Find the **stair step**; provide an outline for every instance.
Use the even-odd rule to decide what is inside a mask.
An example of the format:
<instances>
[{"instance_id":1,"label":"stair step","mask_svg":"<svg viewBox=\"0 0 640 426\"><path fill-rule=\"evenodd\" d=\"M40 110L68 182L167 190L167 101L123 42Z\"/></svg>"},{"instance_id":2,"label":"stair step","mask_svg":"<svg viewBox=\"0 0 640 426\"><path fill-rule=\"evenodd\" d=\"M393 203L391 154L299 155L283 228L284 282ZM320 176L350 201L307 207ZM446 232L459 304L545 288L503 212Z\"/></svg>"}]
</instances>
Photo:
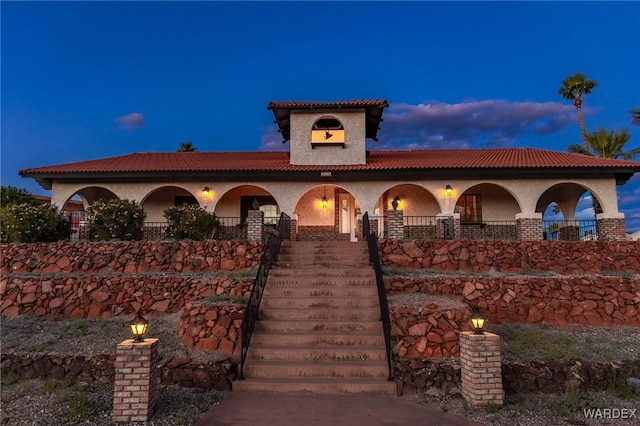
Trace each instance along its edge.
<instances>
[{"instance_id":1,"label":"stair step","mask_svg":"<svg viewBox=\"0 0 640 426\"><path fill-rule=\"evenodd\" d=\"M379 321L381 316L380 308L320 308L316 309L300 308L284 308L264 307L260 306L259 318L269 320L332 320L365 321Z\"/></svg>"},{"instance_id":2,"label":"stair step","mask_svg":"<svg viewBox=\"0 0 640 426\"><path fill-rule=\"evenodd\" d=\"M370 379L366 378L350 379L347 380L338 378L308 378L303 379L297 378L248 378L244 380L238 380L233 383L233 391L240 391L258 393L294 393L298 394L302 393L323 394L355 394L378 395L397 395L397 387L394 382L380 379Z\"/></svg>"},{"instance_id":3,"label":"stair step","mask_svg":"<svg viewBox=\"0 0 640 426\"><path fill-rule=\"evenodd\" d=\"M365 334L368 333L380 333L382 336L382 325L381 321L354 321L332 320L304 320L300 319L295 321L286 320L262 319L255 323L255 331L292 332L319 332L333 333L337 332L344 333L349 333L355 335L359 333ZM254 332L254 336L258 334Z\"/></svg>"},{"instance_id":4,"label":"stair step","mask_svg":"<svg viewBox=\"0 0 640 426\"><path fill-rule=\"evenodd\" d=\"M342 347L361 346L385 346L384 338L382 334L378 332L351 332L345 333L327 332L321 331L317 332L311 331L291 331L283 332L262 330L262 332L253 334L251 341L251 346L256 345L285 345L289 346L300 345L329 345Z\"/></svg>"},{"instance_id":5,"label":"stair step","mask_svg":"<svg viewBox=\"0 0 640 426\"><path fill-rule=\"evenodd\" d=\"M256 344L253 341L248 353L252 360L269 360L273 361L280 360L284 361L287 360L317 362L321 361L351 362L386 361L386 351L384 345L380 346L352 346L348 347L342 346L318 345L302 345L290 346L268 345Z\"/></svg>"},{"instance_id":6,"label":"stair step","mask_svg":"<svg viewBox=\"0 0 640 426\"><path fill-rule=\"evenodd\" d=\"M263 297L263 303L272 297L339 297L343 298L366 297L378 297L377 289L375 285L362 285L340 286L316 285L318 286L306 285L285 285L283 282L280 286L268 285L265 289Z\"/></svg>"},{"instance_id":7,"label":"stair step","mask_svg":"<svg viewBox=\"0 0 640 426\"><path fill-rule=\"evenodd\" d=\"M378 309L379 302L376 294L368 297L354 297L350 298L338 297L316 296L304 297L278 296L273 296L269 295L269 297L263 297L261 308L279 308L304 309L351 308L374 308Z\"/></svg>"},{"instance_id":8,"label":"stair step","mask_svg":"<svg viewBox=\"0 0 640 426\"><path fill-rule=\"evenodd\" d=\"M284 361L270 360L261 360L249 359L244 366L244 372L245 376L253 378L296 378L319 377L330 378L334 377L345 378L375 378L384 379L388 378L389 372L387 362L377 361L362 361L358 362L352 361L339 362L333 361L300 361L288 360Z\"/></svg>"},{"instance_id":9,"label":"stair step","mask_svg":"<svg viewBox=\"0 0 640 426\"><path fill-rule=\"evenodd\" d=\"M354 278L359 279L372 277L374 273L373 269L368 265L356 267L341 268L329 267L321 267L314 265L308 267L294 268L288 268L284 265L279 265L270 271L269 277L283 277L312 278L322 280L329 278L330 280L337 279Z\"/></svg>"}]
</instances>

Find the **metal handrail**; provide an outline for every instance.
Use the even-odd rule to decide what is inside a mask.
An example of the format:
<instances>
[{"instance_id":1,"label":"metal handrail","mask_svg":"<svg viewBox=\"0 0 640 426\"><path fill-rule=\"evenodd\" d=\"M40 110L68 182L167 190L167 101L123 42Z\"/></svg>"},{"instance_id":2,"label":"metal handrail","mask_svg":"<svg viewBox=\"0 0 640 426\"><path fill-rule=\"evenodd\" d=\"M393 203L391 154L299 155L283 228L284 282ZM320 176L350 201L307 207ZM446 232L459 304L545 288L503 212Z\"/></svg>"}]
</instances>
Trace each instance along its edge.
<instances>
[{"instance_id":1,"label":"metal handrail","mask_svg":"<svg viewBox=\"0 0 640 426\"><path fill-rule=\"evenodd\" d=\"M391 341L391 325L388 305L382 270L382 267L377 245L377 237L375 232L371 232L369 221L368 212L364 213L362 220L363 236L367 239L367 243L369 254L369 261L375 271L376 281L383 328L388 365L389 374L388 379L389 381L393 380L392 360Z\"/></svg>"},{"instance_id":2,"label":"metal handrail","mask_svg":"<svg viewBox=\"0 0 640 426\"><path fill-rule=\"evenodd\" d=\"M259 320L259 308L267 281L270 270L277 262L282 240L289 235L290 223L290 217L284 213L281 213L277 227L278 234L270 233L268 237L256 276L254 281L249 299L247 303L241 326L242 334L242 345L240 369L240 378L244 380L243 370L256 321Z\"/></svg>"}]
</instances>

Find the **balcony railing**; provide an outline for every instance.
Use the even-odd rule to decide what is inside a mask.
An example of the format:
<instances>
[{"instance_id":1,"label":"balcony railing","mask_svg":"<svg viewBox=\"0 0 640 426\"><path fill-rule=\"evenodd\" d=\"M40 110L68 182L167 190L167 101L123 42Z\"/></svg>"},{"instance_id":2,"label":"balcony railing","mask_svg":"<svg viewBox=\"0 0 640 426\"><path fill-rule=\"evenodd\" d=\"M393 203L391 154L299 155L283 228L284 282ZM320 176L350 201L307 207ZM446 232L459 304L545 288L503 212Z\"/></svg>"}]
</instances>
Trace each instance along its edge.
<instances>
[{"instance_id":1,"label":"balcony railing","mask_svg":"<svg viewBox=\"0 0 640 426\"><path fill-rule=\"evenodd\" d=\"M475 223L470 223L460 222L460 239L479 240L517 240L517 221L513 220L514 221L486 221Z\"/></svg>"},{"instance_id":2,"label":"balcony railing","mask_svg":"<svg viewBox=\"0 0 640 426\"><path fill-rule=\"evenodd\" d=\"M597 220L575 220L553 221L547 220L543 222L543 237L545 240L568 241L593 241L598 240L597 224Z\"/></svg>"},{"instance_id":3,"label":"balcony railing","mask_svg":"<svg viewBox=\"0 0 640 426\"><path fill-rule=\"evenodd\" d=\"M420 239L431 240L437 238L437 234L438 218L435 216L403 216L403 229L404 239Z\"/></svg>"}]
</instances>

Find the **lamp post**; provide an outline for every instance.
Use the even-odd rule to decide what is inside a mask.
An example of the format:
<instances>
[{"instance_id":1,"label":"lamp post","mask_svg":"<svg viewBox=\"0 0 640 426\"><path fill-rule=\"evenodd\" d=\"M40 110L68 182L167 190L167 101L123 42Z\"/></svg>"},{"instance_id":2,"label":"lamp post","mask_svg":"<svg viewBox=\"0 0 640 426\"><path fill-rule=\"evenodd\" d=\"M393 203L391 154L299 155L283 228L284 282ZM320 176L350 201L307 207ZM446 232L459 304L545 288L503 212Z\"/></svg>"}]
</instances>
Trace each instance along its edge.
<instances>
[{"instance_id":1,"label":"lamp post","mask_svg":"<svg viewBox=\"0 0 640 426\"><path fill-rule=\"evenodd\" d=\"M142 315L140 309L135 318L130 324L131 330L134 337L133 341L136 343L144 342L143 336L146 332L148 326L148 322Z\"/></svg>"},{"instance_id":2,"label":"lamp post","mask_svg":"<svg viewBox=\"0 0 640 426\"><path fill-rule=\"evenodd\" d=\"M470 321L476 335L480 335L484 334L483 329L486 319L481 313L478 307L476 307L473 312Z\"/></svg>"}]
</instances>

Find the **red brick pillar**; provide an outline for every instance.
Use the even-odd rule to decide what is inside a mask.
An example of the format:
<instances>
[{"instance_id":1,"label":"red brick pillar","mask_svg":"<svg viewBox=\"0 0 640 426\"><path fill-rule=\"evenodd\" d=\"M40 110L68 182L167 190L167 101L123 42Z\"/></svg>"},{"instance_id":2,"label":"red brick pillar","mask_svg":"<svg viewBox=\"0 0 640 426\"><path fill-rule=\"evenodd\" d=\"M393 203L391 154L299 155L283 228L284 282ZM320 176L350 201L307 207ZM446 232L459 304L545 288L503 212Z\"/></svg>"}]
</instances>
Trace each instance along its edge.
<instances>
[{"instance_id":1,"label":"red brick pillar","mask_svg":"<svg viewBox=\"0 0 640 426\"><path fill-rule=\"evenodd\" d=\"M297 241L297 231L298 227L297 226L297 219L293 219L291 220L290 221L290 240L293 241Z\"/></svg>"},{"instance_id":2,"label":"red brick pillar","mask_svg":"<svg viewBox=\"0 0 640 426\"><path fill-rule=\"evenodd\" d=\"M144 422L149 420L155 407L158 397L159 370L156 366L159 359L158 346L158 339L146 339L142 342L136 343L131 339L124 341L117 346L115 368L114 399L113 403L112 420L117 423Z\"/></svg>"},{"instance_id":3,"label":"red brick pillar","mask_svg":"<svg viewBox=\"0 0 640 426\"><path fill-rule=\"evenodd\" d=\"M264 212L260 210L249 210L247 218L247 240L250 241L261 242L263 239Z\"/></svg>"},{"instance_id":4,"label":"red brick pillar","mask_svg":"<svg viewBox=\"0 0 640 426\"><path fill-rule=\"evenodd\" d=\"M500 336L486 332L480 335L469 332L460 332L460 354L462 385L462 394L466 401L475 406L485 406L491 403L499 406L503 406L504 395L502 385Z\"/></svg>"},{"instance_id":5,"label":"red brick pillar","mask_svg":"<svg viewBox=\"0 0 640 426\"><path fill-rule=\"evenodd\" d=\"M520 213L516 215L516 239L519 241L538 241L543 239L542 214L537 213L532 216L526 216Z\"/></svg>"},{"instance_id":6,"label":"red brick pillar","mask_svg":"<svg viewBox=\"0 0 640 426\"><path fill-rule=\"evenodd\" d=\"M611 214L602 213L596 215L597 234L598 233L597 239L600 241L617 241L626 240L625 222L623 213L609 213Z\"/></svg>"},{"instance_id":7,"label":"red brick pillar","mask_svg":"<svg viewBox=\"0 0 640 426\"><path fill-rule=\"evenodd\" d=\"M394 239L404 239L403 210L389 210L387 214L387 238Z\"/></svg>"}]
</instances>

